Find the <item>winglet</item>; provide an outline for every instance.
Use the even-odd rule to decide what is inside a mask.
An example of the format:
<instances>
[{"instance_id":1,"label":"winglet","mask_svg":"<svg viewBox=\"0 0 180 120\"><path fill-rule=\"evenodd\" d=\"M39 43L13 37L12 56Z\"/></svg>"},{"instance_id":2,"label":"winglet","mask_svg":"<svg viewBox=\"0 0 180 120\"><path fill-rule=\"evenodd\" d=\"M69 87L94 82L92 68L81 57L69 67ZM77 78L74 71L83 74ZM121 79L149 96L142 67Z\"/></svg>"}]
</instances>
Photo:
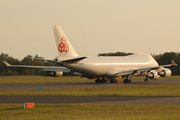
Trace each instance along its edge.
<instances>
[{"instance_id":1,"label":"winglet","mask_svg":"<svg viewBox=\"0 0 180 120\"><path fill-rule=\"evenodd\" d=\"M174 66L178 66L177 65L174 60L171 60L171 64Z\"/></svg>"},{"instance_id":2,"label":"winglet","mask_svg":"<svg viewBox=\"0 0 180 120\"><path fill-rule=\"evenodd\" d=\"M5 61L4 62L3 60L4 64L8 67L12 65L10 64Z\"/></svg>"}]
</instances>

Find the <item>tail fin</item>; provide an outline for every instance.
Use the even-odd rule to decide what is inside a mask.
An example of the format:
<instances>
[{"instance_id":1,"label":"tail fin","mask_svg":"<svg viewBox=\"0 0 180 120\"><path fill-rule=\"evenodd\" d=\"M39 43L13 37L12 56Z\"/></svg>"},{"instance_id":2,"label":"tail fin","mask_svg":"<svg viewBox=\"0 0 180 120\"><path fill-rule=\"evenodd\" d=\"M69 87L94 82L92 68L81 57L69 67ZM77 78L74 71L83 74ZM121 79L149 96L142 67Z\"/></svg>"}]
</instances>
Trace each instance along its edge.
<instances>
[{"instance_id":1,"label":"tail fin","mask_svg":"<svg viewBox=\"0 0 180 120\"><path fill-rule=\"evenodd\" d=\"M64 57L74 57L78 56L78 55L67 38L60 27L58 26L53 26L54 33L56 41L58 51L58 55Z\"/></svg>"}]
</instances>

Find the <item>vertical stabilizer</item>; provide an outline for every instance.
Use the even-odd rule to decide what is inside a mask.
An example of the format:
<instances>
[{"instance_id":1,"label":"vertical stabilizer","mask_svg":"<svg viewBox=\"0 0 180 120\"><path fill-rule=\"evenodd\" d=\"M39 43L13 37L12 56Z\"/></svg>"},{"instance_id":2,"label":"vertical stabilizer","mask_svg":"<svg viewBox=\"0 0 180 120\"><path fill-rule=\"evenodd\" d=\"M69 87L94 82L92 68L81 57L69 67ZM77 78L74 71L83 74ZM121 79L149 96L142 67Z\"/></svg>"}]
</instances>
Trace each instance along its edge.
<instances>
[{"instance_id":1,"label":"vertical stabilizer","mask_svg":"<svg viewBox=\"0 0 180 120\"><path fill-rule=\"evenodd\" d=\"M67 38L60 27L58 26L53 26L54 33L56 41L58 51L58 55L64 57L74 57L78 56L78 55Z\"/></svg>"}]
</instances>

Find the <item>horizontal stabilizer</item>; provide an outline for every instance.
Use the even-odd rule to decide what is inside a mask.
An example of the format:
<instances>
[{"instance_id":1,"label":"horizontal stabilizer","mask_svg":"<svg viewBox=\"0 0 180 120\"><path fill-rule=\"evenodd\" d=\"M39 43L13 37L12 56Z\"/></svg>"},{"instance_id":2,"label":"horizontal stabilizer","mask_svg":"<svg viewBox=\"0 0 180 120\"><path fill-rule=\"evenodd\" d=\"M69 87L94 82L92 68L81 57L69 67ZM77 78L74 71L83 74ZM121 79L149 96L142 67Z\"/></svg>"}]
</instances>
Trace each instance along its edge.
<instances>
[{"instance_id":1,"label":"horizontal stabilizer","mask_svg":"<svg viewBox=\"0 0 180 120\"><path fill-rule=\"evenodd\" d=\"M3 61L4 63L7 67L12 66L10 64L5 61Z\"/></svg>"}]
</instances>

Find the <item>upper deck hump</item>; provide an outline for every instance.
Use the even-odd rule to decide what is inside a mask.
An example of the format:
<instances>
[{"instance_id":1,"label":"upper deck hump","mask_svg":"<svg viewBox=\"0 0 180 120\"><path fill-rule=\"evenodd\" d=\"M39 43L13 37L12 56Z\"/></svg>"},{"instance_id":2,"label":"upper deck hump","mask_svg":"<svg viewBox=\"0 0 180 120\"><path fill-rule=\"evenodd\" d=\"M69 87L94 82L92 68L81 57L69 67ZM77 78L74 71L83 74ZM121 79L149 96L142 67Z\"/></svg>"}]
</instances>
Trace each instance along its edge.
<instances>
[{"instance_id":1,"label":"upper deck hump","mask_svg":"<svg viewBox=\"0 0 180 120\"><path fill-rule=\"evenodd\" d=\"M97 57L89 57L83 60L82 62L85 63L145 63L154 59L152 57L150 54L141 54L143 55L139 54L133 54L135 55L121 56L113 56Z\"/></svg>"}]
</instances>

